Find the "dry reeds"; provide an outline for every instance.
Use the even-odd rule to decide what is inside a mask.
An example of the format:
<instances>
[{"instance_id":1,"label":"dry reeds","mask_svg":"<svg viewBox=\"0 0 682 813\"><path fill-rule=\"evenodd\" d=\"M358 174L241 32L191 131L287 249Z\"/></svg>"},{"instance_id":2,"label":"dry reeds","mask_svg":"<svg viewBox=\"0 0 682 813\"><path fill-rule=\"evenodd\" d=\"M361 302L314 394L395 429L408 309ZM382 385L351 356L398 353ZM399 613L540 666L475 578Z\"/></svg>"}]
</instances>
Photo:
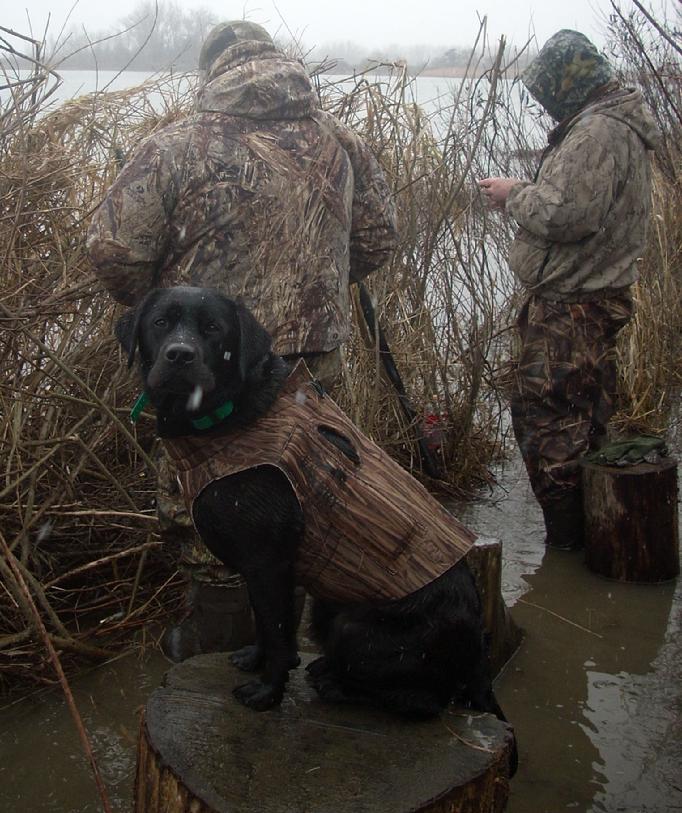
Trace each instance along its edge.
<instances>
[{"instance_id":1,"label":"dry reeds","mask_svg":"<svg viewBox=\"0 0 682 813\"><path fill-rule=\"evenodd\" d=\"M153 425L143 420L136 430L126 420L137 389L112 336L117 310L92 276L83 247L89 217L125 159L142 137L186 112L190 104L177 85L165 79L123 92L83 96L50 111L39 104L48 72L36 70L33 89L13 87L3 112L5 150L0 160L0 329L0 455L4 473L0 488L0 530L44 615L53 644L61 651L103 658L135 628L161 612L171 593L164 589L175 573L175 559L159 544L154 507ZM468 264L478 250L473 211L478 205L471 165L492 107L481 118L473 108L457 123L461 101L452 98L450 122L439 134L411 98L413 83L401 69L383 87L362 77L344 94L325 93L325 104L360 129L381 158L397 197L403 240L391 267L371 280L374 303L419 420L407 422L392 388L377 373L377 355L368 331L357 330L346 352L347 365L340 397L357 423L406 464L421 469L414 441L428 415L432 448L441 460L443 486L460 486L483 476L496 443L499 407L487 386L496 353L492 351L506 297L495 295L495 270L489 263ZM10 569L0 562L0 690L18 682L41 682L53 679ZM490 81L499 79L499 62Z\"/></svg>"},{"instance_id":2,"label":"dry reeds","mask_svg":"<svg viewBox=\"0 0 682 813\"><path fill-rule=\"evenodd\" d=\"M126 415L135 393L112 337L113 307L93 280L83 249L89 214L118 169L120 158L144 133L177 115L183 101L169 84L155 84L153 106L147 88L97 99L84 96L50 112L40 105L47 101L46 82L60 77L41 68L37 59L29 88L22 74L5 71L9 92L3 95L2 122L3 150L0 159L0 457L0 532L41 611L53 644L59 651L98 658L106 657L167 604L162 587L174 578L175 564L160 547L154 513L154 465L150 455L154 432L149 424L131 431ZM49 664L37 641L34 621L4 556L0 561L0 692L20 681L23 685L54 680Z\"/></svg>"},{"instance_id":3,"label":"dry reeds","mask_svg":"<svg viewBox=\"0 0 682 813\"><path fill-rule=\"evenodd\" d=\"M356 332L346 351L347 373L339 399L356 423L419 476L424 470L415 440L425 437L440 470L438 487L461 488L485 481L492 456L499 450L501 406L492 382L505 350L500 338L507 328L512 287L501 257L508 237L497 239L507 228L483 212L476 183L485 146L490 144L503 74L504 46L502 42L491 67L481 78L476 58L469 66L470 75L456 83L446 83L437 102L425 108L415 99L416 85L403 66L382 66L389 76L369 74L354 77L352 88L323 87L323 96L332 112L362 134L382 163L398 204L400 242L391 265L367 279L378 317L417 415L411 422L406 419L392 386L381 378L382 364L371 325L367 330L355 299Z\"/></svg>"},{"instance_id":4,"label":"dry reeds","mask_svg":"<svg viewBox=\"0 0 682 813\"><path fill-rule=\"evenodd\" d=\"M611 3L610 32L613 55L624 83L641 89L660 130L661 143L652 162L653 176L652 212L649 226L647 250L640 265L640 280L634 291L636 307L634 319L624 330L619 340L620 370L620 410L615 422L621 431L645 431L663 433L670 428L671 407L676 406L682 383L682 41L672 21L657 19L637 0L627 13L617 1Z\"/></svg>"},{"instance_id":5,"label":"dry reeds","mask_svg":"<svg viewBox=\"0 0 682 813\"><path fill-rule=\"evenodd\" d=\"M623 331L618 343L620 373L619 390L620 409L613 422L621 432L643 431L664 434L670 427L670 416L682 386L682 229L682 197L679 184L671 183L657 167L654 173L652 212L647 251L640 265L640 280L634 288L635 312L633 320Z\"/></svg>"}]
</instances>

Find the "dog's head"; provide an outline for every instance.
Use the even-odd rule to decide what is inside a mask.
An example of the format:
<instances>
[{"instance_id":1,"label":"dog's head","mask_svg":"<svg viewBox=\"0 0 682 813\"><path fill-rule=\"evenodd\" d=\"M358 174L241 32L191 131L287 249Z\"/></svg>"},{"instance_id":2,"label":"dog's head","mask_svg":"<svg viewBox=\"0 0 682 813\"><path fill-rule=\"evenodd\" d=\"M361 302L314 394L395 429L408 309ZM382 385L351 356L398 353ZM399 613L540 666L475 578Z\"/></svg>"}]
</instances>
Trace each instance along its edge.
<instances>
[{"instance_id":1,"label":"dog's head","mask_svg":"<svg viewBox=\"0 0 682 813\"><path fill-rule=\"evenodd\" d=\"M157 409L174 401L188 412L237 396L253 367L271 352L271 337L245 307L211 289L181 286L151 291L139 305L122 316L116 325L115 334L128 355L128 367L132 366L137 351L146 394Z\"/></svg>"}]
</instances>

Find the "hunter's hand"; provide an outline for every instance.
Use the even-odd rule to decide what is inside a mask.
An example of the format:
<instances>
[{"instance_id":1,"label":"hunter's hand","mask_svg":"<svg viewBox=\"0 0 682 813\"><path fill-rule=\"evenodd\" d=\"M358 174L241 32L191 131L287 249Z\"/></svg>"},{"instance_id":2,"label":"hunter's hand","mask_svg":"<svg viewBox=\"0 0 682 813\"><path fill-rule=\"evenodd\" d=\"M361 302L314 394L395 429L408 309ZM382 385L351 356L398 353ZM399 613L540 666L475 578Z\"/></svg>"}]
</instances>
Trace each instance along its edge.
<instances>
[{"instance_id":1,"label":"hunter's hand","mask_svg":"<svg viewBox=\"0 0 682 813\"><path fill-rule=\"evenodd\" d=\"M506 201L510 191L513 186L520 182L518 178L510 178L492 177L479 180L478 184L485 199L492 208L505 209Z\"/></svg>"}]
</instances>

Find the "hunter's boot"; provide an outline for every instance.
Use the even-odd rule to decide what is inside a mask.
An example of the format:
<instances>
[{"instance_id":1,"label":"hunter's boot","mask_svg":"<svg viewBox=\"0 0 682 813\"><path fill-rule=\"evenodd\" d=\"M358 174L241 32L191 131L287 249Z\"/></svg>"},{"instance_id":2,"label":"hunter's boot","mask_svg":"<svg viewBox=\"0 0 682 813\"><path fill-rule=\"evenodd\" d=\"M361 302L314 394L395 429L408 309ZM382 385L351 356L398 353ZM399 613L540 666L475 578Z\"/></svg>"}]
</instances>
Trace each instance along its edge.
<instances>
[{"instance_id":1,"label":"hunter's boot","mask_svg":"<svg viewBox=\"0 0 682 813\"><path fill-rule=\"evenodd\" d=\"M216 559L203 544L194 530L180 491L174 466L161 445L157 453L158 476L156 501L161 537L169 545L179 545L179 566L188 579L185 614L179 622L166 629L161 641L161 648L168 658L177 662L198 654L220 651L230 651L255 642L255 632L248 591L243 579Z\"/></svg>"},{"instance_id":2,"label":"hunter's boot","mask_svg":"<svg viewBox=\"0 0 682 813\"><path fill-rule=\"evenodd\" d=\"M562 497L542 507L546 531L545 544L549 547L562 550L575 550L584 548L584 515L581 489L574 489L565 493Z\"/></svg>"},{"instance_id":3,"label":"hunter's boot","mask_svg":"<svg viewBox=\"0 0 682 813\"><path fill-rule=\"evenodd\" d=\"M161 642L162 651L169 659L178 662L195 655L213 652L233 651L255 641L255 630L246 583L236 574L230 578L220 581L209 582L191 577L188 595L188 610L185 616L179 623L166 629Z\"/></svg>"}]
</instances>

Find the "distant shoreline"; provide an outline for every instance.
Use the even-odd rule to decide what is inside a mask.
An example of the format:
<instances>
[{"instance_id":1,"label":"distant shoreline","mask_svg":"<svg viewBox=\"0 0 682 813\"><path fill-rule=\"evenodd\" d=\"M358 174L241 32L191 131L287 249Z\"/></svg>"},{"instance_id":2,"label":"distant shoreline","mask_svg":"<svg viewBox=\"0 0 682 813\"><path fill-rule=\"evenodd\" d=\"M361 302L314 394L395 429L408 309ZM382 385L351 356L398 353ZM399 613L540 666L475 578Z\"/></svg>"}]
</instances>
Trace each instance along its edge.
<instances>
[{"instance_id":1,"label":"distant shoreline","mask_svg":"<svg viewBox=\"0 0 682 813\"><path fill-rule=\"evenodd\" d=\"M469 68L468 71L466 66L455 66L457 67L430 68L426 68L418 72L415 76L423 76L445 78L455 78L477 77L483 76L487 69L475 69Z\"/></svg>"},{"instance_id":2,"label":"distant shoreline","mask_svg":"<svg viewBox=\"0 0 682 813\"><path fill-rule=\"evenodd\" d=\"M440 78L454 78L459 79L467 77L472 78L477 78L481 76L485 73L484 69L473 70L463 67L426 68L415 71L408 69L408 75L415 78L421 77ZM343 70L336 69L325 71L325 74L336 76L350 76L363 74L376 75L389 75L391 70L383 69L369 69L355 68L357 69Z\"/></svg>"}]
</instances>

